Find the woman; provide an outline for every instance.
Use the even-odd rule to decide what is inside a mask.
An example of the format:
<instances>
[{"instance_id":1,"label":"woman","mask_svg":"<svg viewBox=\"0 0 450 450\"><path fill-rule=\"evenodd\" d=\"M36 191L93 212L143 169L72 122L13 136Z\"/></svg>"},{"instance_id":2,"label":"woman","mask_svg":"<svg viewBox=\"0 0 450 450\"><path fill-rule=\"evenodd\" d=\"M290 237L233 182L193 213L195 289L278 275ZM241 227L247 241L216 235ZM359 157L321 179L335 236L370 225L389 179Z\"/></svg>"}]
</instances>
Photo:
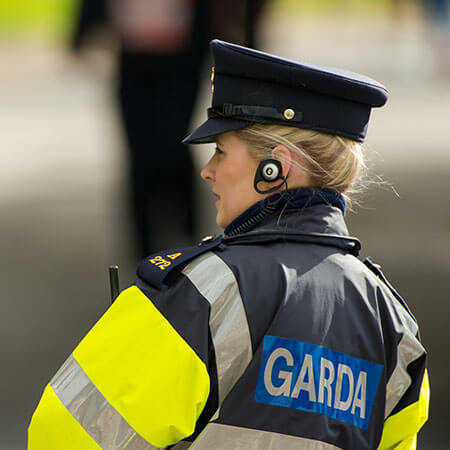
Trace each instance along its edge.
<instances>
[{"instance_id":1,"label":"woman","mask_svg":"<svg viewBox=\"0 0 450 450\"><path fill-rule=\"evenodd\" d=\"M165 447L201 449L414 449L417 433L427 418L428 394L425 351L420 343L417 325L407 306L372 262L358 260L359 241L349 236L343 219L348 198L364 165L360 145L365 136L371 107L383 105L388 97L385 88L373 80L349 72L301 64L219 41L211 42L215 62L212 105L208 120L189 136L185 142L216 142L216 152L200 174L211 186L216 199L217 223L224 228L224 236L207 238L197 247L165 251L145 259L139 267L137 283L124 291L76 349L48 385L30 426L30 448L84 448L158 448Z\"/></svg>"}]
</instances>

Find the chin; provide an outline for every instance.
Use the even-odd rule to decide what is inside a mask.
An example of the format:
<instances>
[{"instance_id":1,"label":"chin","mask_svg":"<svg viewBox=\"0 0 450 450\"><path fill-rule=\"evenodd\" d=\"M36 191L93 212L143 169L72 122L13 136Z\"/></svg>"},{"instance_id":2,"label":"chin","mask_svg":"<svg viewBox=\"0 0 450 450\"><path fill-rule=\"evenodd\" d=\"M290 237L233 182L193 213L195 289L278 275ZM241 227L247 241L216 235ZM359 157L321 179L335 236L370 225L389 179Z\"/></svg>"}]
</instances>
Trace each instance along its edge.
<instances>
[{"instance_id":1,"label":"chin","mask_svg":"<svg viewBox=\"0 0 450 450\"><path fill-rule=\"evenodd\" d=\"M222 219L218 217L216 217L216 222L218 226L224 229L225 229L229 222L226 222Z\"/></svg>"},{"instance_id":2,"label":"chin","mask_svg":"<svg viewBox=\"0 0 450 450\"><path fill-rule=\"evenodd\" d=\"M227 220L227 218L225 218L222 213L218 211L216 217L216 222L218 226L224 229L228 226L229 223L231 223L231 220Z\"/></svg>"}]
</instances>

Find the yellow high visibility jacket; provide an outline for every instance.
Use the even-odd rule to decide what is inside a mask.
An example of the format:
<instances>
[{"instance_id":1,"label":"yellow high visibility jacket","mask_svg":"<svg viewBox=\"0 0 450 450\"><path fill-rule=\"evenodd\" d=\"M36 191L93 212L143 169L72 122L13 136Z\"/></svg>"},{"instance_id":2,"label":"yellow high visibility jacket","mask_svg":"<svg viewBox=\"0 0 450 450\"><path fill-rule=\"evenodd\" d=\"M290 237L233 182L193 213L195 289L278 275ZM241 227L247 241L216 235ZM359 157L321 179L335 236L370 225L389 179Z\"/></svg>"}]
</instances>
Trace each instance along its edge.
<instances>
[{"instance_id":1,"label":"yellow high visibility jacket","mask_svg":"<svg viewBox=\"0 0 450 450\"><path fill-rule=\"evenodd\" d=\"M343 249L319 242L315 246L312 234L305 243L268 242L243 244L218 240L192 249L173 250L150 257L139 267L137 283L123 292L76 348L46 387L29 426L29 450L150 449L167 447L200 449L265 448L330 450L349 448L414 450L417 433L428 418L429 387L426 369L426 353L419 340L417 323L376 272ZM327 213L327 228L340 218L332 211Z\"/></svg>"}]
</instances>

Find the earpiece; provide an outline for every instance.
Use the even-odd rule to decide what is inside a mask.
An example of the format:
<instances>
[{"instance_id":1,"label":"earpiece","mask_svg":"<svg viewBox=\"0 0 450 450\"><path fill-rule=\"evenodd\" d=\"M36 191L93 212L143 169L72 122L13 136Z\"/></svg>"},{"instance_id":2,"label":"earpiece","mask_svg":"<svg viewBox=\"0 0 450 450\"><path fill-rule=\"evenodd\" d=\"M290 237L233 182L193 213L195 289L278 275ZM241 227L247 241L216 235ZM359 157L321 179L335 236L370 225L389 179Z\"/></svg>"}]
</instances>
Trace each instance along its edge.
<instances>
[{"instance_id":1,"label":"earpiece","mask_svg":"<svg viewBox=\"0 0 450 450\"><path fill-rule=\"evenodd\" d=\"M267 182L273 182L281 178L285 184L286 180L282 173L282 166L279 160L271 159L266 159L261 161L259 165L255 174L254 183L254 187L257 192L261 194L271 193L277 190L282 184L270 189L265 191L261 191L258 187L258 183L262 181Z\"/></svg>"},{"instance_id":2,"label":"earpiece","mask_svg":"<svg viewBox=\"0 0 450 450\"><path fill-rule=\"evenodd\" d=\"M280 165L278 161L276 163L274 162L264 162L261 169L261 175L264 180L268 182L276 181L275 180L279 178L280 169Z\"/></svg>"}]
</instances>

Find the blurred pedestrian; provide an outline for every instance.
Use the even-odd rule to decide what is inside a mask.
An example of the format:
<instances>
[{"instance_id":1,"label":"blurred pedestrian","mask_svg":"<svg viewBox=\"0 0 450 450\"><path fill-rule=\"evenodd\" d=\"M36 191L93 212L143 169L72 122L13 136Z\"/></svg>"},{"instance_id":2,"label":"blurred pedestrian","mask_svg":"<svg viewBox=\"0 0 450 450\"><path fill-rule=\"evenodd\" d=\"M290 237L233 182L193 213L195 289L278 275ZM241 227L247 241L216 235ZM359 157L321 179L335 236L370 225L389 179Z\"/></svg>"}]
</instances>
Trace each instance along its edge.
<instances>
[{"instance_id":1,"label":"blurred pedestrian","mask_svg":"<svg viewBox=\"0 0 450 450\"><path fill-rule=\"evenodd\" d=\"M422 5L425 17L427 19L429 39L433 52L435 61L434 64L437 72L446 76L450 75L450 0L422 0Z\"/></svg>"},{"instance_id":2,"label":"blurred pedestrian","mask_svg":"<svg viewBox=\"0 0 450 450\"><path fill-rule=\"evenodd\" d=\"M264 0L249 0L245 2L234 0L228 2L200 0L82 0L73 40L73 49L80 50L90 33L100 25L107 25L119 39L116 94L130 157L131 202L136 235L137 255L142 257L157 249L162 238L170 238L171 242L187 245L194 239L196 208L193 181L193 159L188 149L181 141L187 132L198 89L207 43L211 34L238 42L254 44L256 18L259 16Z\"/></svg>"}]
</instances>

